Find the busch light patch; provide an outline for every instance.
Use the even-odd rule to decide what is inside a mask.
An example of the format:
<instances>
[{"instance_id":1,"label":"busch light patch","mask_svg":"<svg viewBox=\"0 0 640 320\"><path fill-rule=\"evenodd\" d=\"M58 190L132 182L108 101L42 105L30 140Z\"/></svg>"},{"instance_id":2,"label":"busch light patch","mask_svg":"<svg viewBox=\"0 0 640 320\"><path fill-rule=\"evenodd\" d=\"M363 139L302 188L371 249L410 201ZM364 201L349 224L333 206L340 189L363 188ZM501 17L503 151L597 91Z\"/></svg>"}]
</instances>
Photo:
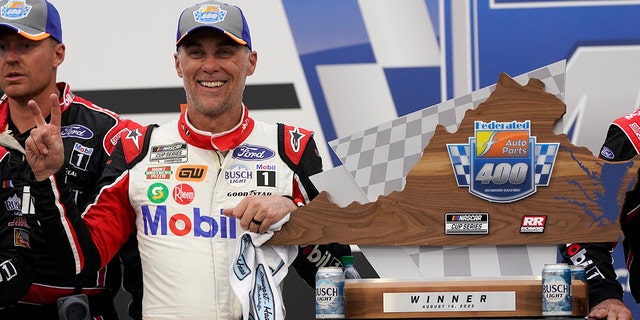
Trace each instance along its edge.
<instances>
[{"instance_id":1,"label":"busch light patch","mask_svg":"<svg viewBox=\"0 0 640 320\"><path fill-rule=\"evenodd\" d=\"M217 23L223 21L228 11L222 9L217 5L205 4L200 7L200 9L193 12L194 18L196 22L206 24L210 24Z\"/></svg>"},{"instance_id":2,"label":"busch light patch","mask_svg":"<svg viewBox=\"0 0 640 320\"><path fill-rule=\"evenodd\" d=\"M516 121L506 122L492 121L488 122L480 121L474 121L474 137L469 137L469 144L447 144L447 148L457 183L459 187L468 187L470 192L476 196L491 202L506 203L523 199L535 193L537 186L548 186L558 149L560 143L536 143L536 137L530 135L531 121L527 120L523 122Z\"/></svg>"},{"instance_id":3,"label":"busch light patch","mask_svg":"<svg viewBox=\"0 0 640 320\"><path fill-rule=\"evenodd\" d=\"M26 17L29 13L32 7L32 6L26 4L24 0L22 1L8 1L7 4L1 7L0 12L1 17L7 19L21 19Z\"/></svg>"}]
</instances>

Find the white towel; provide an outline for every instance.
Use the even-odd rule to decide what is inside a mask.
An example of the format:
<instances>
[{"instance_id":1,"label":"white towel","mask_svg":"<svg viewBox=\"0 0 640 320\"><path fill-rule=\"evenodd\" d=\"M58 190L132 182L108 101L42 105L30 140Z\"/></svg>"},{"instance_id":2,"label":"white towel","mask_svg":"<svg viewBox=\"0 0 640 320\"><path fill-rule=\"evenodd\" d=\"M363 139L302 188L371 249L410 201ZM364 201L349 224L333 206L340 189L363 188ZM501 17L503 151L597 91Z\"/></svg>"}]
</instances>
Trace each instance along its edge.
<instances>
[{"instance_id":1,"label":"white towel","mask_svg":"<svg viewBox=\"0 0 640 320\"><path fill-rule=\"evenodd\" d=\"M263 234L251 232L244 232L241 237L236 249L235 261L231 266L230 284L242 304L243 314L243 319L252 320L284 320L286 312L282 296L281 284L288 272L288 268L295 259L298 252L298 246L282 245L275 246L269 245L261 246L273 236L274 232L280 230L281 226L290 219L288 214L286 217L270 227L268 231Z\"/></svg>"}]
</instances>

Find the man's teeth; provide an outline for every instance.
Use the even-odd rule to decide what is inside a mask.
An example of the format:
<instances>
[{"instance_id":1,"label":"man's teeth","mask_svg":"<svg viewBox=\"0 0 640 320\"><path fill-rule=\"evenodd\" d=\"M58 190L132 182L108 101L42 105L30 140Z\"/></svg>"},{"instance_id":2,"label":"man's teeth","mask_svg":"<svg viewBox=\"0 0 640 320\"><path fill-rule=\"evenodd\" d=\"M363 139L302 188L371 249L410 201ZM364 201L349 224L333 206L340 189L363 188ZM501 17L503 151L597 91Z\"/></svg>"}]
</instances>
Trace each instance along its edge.
<instances>
[{"instance_id":1,"label":"man's teeth","mask_svg":"<svg viewBox=\"0 0 640 320\"><path fill-rule=\"evenodd\" d=\"M200 81L201 85L208 87L219 87L223 85L225 83L221 81Z\"/></svg>"}]
</instances>

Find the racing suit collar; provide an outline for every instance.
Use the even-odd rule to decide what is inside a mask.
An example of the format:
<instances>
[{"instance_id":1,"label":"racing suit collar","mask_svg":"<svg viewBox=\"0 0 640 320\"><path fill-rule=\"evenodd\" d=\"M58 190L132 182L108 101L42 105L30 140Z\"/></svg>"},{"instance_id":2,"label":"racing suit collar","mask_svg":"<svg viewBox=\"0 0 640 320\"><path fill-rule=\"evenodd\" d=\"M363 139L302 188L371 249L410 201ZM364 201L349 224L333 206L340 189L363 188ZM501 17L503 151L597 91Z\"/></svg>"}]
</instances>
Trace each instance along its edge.
<instances>
[{"instance_id":1,"label":"racing suit collar","mask_svg":"<svg viewBox=\"0 0 640 320\"><path fill-rule=\"evenodd\" d=\"M243 104L243 114L238 124L230 130L225 132L214 134L196 129L188 120L186 116L186 111L181 114L178 123L178 129L181 136L184 141L191 145L208 150L225 151L231 150L241 144L249 135L253 131L254 125L254 120L249 117L248 108Z\"/></svg>"},{"instance_id":2,"label":"racing suit collar","mask_svg":"<svg viewBox=\"0 0 640 320\"><path fill-rule=\"evenodd\" d=\"M59 99L61 108L61 112L64 112L73 102L75 95L71 92L70 87L67 83L63 82L57 82L56 85L60 93L61 93ZM7 130L9 123L9 103L8 96L4 93L0 99L0 130Z\"/></svg>"}]
</instances>

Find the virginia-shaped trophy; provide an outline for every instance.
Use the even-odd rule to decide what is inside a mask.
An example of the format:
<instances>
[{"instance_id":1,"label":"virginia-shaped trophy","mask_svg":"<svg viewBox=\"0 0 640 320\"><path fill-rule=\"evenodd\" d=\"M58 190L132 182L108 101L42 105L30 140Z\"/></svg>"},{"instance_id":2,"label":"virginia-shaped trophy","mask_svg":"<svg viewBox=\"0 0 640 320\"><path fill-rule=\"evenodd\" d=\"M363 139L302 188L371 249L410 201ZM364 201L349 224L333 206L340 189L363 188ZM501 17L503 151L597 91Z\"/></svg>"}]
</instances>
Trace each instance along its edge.
<instances>
[{"instance_id":1,"label":"virginia-shaped trophy","mask_svg":"<svg viewBox=\"0 0 640 320\"><path fill-rule=\"evenodd\" d=\"M455 126L440 123L447 117L441 116L419 158L407 173L403 187L370 200L338 205L333 201L330 190L324 191L308 205L295 211L290 220L271 240L268 244L318 244L336 242L361 246L383 246L391 250L409 247L416 251L409 255L419 273L423 265L438 262L423 258L422 253L430 254L430 248L463 248L468 254L475 247L497 246L496 252L518 251L521 246L546 245L552 253L556 252L555 245L563 243L598 242L618 242L621 236L618 220L619 206L625 194L634 184L640 161L608 162L595 157L587 148L573 145L557 128L566 110L562 95L546 92L544 82L535 76L551 76L537 70L521 83L501 73L496 85L487 89L489 94L480 104L472 104L473 94L456 100L472 105L463 110L449 112L450 118L462 117ZM369 319L386 318L452 318L541 316L541 292L540 271L544 263L556 263L554 256L538 262L539 269L530 266L530 277L508 277L503 273L493 277L466 276L440 279L423 275L422 279L386 279L381 271L381 279L352 281L346 284L347 318ZM580 280L573 287L573 315L584 316L588 308L586 284ZM484 252L484 263L504 267L500 256ZM347 168L355 180L362 177L357 168ZM446 102L431 110L441 110L452 102ZM384 256L371 258L363 251L371 261L384 260ZM457 258L456 264L468 263L468 259ZM420 111L432 115L434 111Z\"/></svg>"}]
</instances>

